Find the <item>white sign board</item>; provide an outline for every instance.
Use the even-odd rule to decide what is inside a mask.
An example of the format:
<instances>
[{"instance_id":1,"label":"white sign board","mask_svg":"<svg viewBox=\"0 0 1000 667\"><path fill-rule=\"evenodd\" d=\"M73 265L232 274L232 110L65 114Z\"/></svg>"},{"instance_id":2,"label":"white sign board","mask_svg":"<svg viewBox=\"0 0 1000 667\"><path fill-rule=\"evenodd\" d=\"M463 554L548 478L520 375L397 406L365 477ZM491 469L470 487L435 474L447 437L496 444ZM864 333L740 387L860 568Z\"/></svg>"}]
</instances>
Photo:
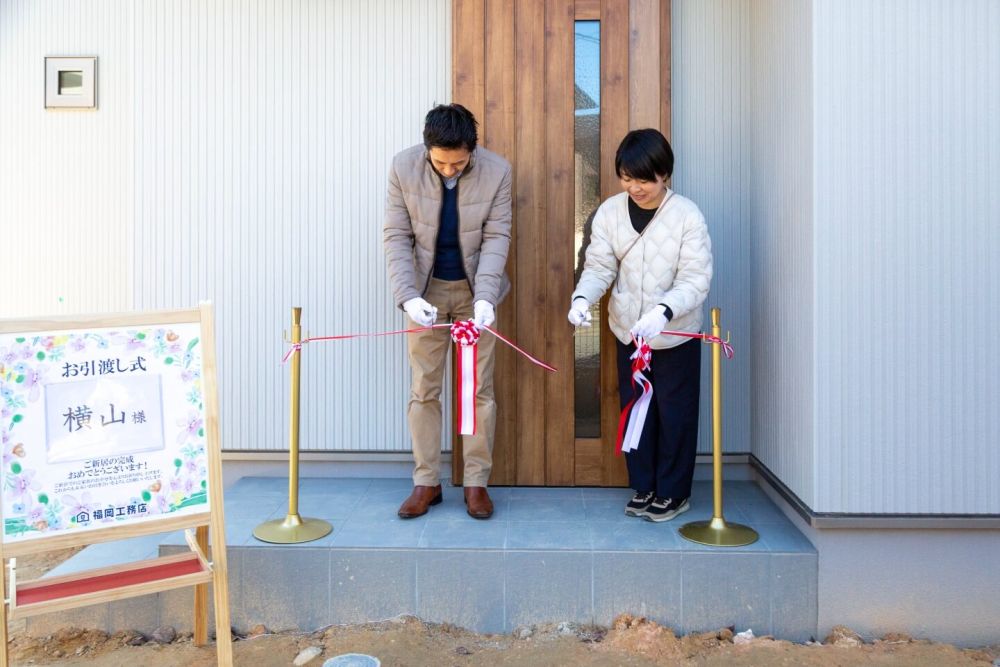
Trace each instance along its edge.
<instances>
[{"instance_id":1,"label":"white sign board","mask_svg":"<svg viewBox=\"0 0 1000 667\"><path fill-rule=\"evenodd\" d=\"M95 457L124 455L164 449L161 375L134 374L130 375L113 375L101 379L54 382L44 387L45 396L47 460L49 464L90 459Z\"/></svg>"},{"instance_id":2,"label":"white sign board","mask_svg":"<svg viewBox=\"0 0 1000 667\"><path fill-rule=\"evenodd\" d=\"M7 544L61 534L209 511L200 346L198 322L127 329L66 330L0 335L0 444L2 448L2 490L3 542Z\"/></svg>"}]
</instances>

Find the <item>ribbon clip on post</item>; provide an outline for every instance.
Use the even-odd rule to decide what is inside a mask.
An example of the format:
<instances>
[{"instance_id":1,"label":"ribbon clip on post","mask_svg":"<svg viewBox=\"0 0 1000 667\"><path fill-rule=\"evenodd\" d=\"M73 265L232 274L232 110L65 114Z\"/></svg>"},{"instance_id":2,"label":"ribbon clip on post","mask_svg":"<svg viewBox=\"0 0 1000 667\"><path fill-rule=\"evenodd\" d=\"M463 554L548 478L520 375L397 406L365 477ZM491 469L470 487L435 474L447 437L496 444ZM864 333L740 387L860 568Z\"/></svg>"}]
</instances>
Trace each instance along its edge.
<instances>
[{"instance_id":1,"label":"ribbon clip on post","mask_svg":"<svg viewBox=\"0 0 1000 667\"><path fill-rule=\"evenodd\" d=\"M726 358L730 360L734 358L734 349L730 342L730 332L727 330L724 341L721 337L708 334L703 334L703 343L708 345L717 344L721 346L722 351Z\"/></svg>"}]
</instances>

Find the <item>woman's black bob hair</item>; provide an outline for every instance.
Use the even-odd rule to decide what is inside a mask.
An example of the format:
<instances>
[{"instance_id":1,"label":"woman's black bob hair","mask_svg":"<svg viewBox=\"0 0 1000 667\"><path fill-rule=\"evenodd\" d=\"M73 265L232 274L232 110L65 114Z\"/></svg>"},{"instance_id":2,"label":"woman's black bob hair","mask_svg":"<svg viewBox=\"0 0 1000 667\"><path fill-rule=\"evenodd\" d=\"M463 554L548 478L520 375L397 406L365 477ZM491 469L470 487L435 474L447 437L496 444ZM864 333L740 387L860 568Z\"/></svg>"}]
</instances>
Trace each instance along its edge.
<instances>
[{"instance_id":1,"label":"woman's black bob hair","mask_svg":"<svg viewBox=\"0 0 1000 667\"><path fill-rule=\"evenodd\" d=\"M625 177L645 181L655 181L657 176L667 179L672 175L674 163L674 155L666 138L657 129L648 128L630 131L623 139L616 152L615 163L616 175L620 178Z\"/></svg>"}]
</instances>

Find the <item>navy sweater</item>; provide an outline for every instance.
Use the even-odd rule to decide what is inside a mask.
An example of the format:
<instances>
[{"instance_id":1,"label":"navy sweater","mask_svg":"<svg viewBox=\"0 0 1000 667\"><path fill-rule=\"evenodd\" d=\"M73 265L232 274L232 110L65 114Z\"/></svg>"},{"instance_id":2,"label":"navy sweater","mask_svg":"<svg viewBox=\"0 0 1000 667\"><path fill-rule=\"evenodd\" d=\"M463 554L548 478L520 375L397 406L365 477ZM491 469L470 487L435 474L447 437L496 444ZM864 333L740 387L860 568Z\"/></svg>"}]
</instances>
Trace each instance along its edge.
<instances>
[{"instance_id":1,"label":"navy sweater","mask_svg":"<svg viewBox=\"0 0 1000 667\"><path fill-rule=\"evenodd\" d=\"M466 276L463 265L458 235L459 218L458 213L458 185L450 189L442 183L443 196L439 230L433 272L433 277L442 280L464 280Z\"/></svg>"}]
</instances>

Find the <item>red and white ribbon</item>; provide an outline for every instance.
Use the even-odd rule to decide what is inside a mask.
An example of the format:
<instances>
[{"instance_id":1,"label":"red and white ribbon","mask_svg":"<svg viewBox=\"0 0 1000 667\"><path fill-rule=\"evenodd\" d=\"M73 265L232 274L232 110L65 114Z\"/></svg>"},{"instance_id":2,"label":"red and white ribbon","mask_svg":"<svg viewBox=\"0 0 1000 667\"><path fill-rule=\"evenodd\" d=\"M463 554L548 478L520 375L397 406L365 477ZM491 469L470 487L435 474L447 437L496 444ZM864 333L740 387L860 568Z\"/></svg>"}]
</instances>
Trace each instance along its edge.
<instances>
[{"instance_id":1,"label":"red and white ribbon","mask_svg":"<svg viewBox=\"0 0 1000 667\"><path fill-rule=\"evenodd\" d=\"M705 333L695 333L679 331L664 330L658 335L670 335L702 340L707 343L716 344L721 346L723 354L730 360L734 358L734 349L728 341L723 341L720 337Z\"/></svg>"},{"instance_id":2,"label":"red and white ribbon","mask_svg":"<svg viewBox=\"0 0 1000 667\"><path fill-rule=\"evenodd\" d=\"M451 336L456 345L458 412L457 416L460 435L474 435L476 431L476 407L478 342L480 337L480 330L472 320L455 322L451 326Z\"/></svg>"},{"instance_id":3,"label":"red and white ribbon","mask_svg":"<svg viewBox=\"0 0 1000 667\"><path fill-rule=\"evenodd\" d=\"M311 342L315 342L339 340L345 340L361 338L371 338L421 332L437 328L449 328L450 324L436 324L432 326L374 333L349 334L329 336L311 337L304 339L297 343L290 343L290 347L286 352L282 359L283 364L294 354L300 352L305 344Z\"/></svg>"},{"instance_id":4,"label":"red and white ribbon","mask_svg":"<svg viewBox=\"0 0 1000 667\"><path fill-rule=\"evenodd\" d=\"M652 369L650 365L652 352L650 347L644 339L636 338L636 351L631 355L632 381L633 397L623 409L620 417L616 445L616 454L626 453L637 449L648 411L653 392L652 382L643 375L643 371ZM641 393L635 395L637 386L641 388Z\"/></svg>"},{"instance_id":5,"label":"red and white ribbon","mask_svg":"<svg viewBox=\"0 0 1000 667\"><path fill-rule=\"evenodd\" d=\"M282 360L285 363L293 354L300 353L304 344L312 342L380 337L423 332L435 329L448 328L456 345L456 356L458 372L456 389L459 399L458 421L460 434L475 434L477 425L475 405L476 388L478 383L477 370L478 341L482 330L488 331L534 364L550 372L556 372L556 368L533 356L495 330L487 326L479 327L471 320L452 323L445 323L422 327L384 332L312 337L304 339L297 343L291 343Z\"/></svg>"},{"instance_id":6,"label":"red and white ribbon","mask_svg":"<svg viewBox=\"0 0 1000 667\"><path fill-rule=\"evenodd\" d=\"M529 360L534 364L550 372L557 372L556 368L533 356L497 331L488 326L479 327L488 331L500 340Z\"/></svg>"}]
</instances>

